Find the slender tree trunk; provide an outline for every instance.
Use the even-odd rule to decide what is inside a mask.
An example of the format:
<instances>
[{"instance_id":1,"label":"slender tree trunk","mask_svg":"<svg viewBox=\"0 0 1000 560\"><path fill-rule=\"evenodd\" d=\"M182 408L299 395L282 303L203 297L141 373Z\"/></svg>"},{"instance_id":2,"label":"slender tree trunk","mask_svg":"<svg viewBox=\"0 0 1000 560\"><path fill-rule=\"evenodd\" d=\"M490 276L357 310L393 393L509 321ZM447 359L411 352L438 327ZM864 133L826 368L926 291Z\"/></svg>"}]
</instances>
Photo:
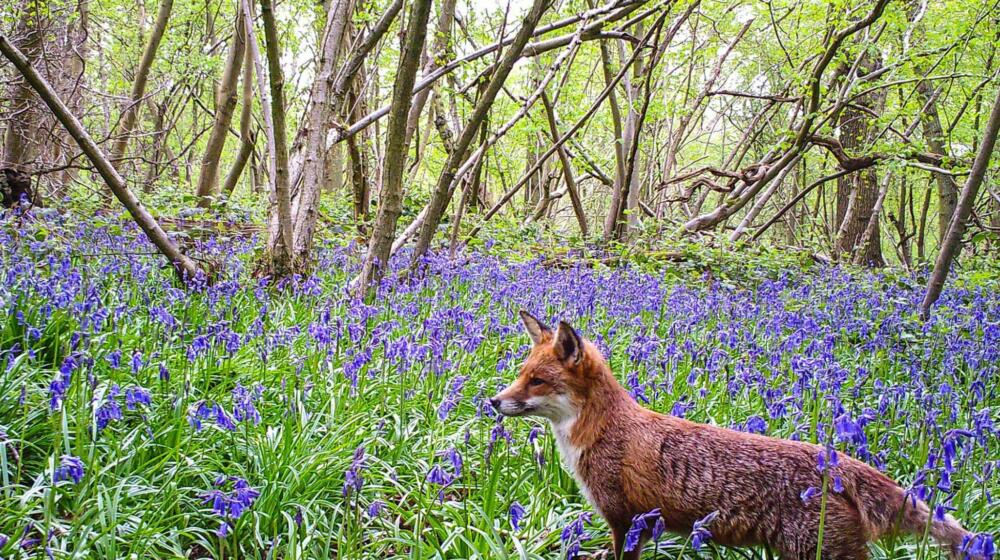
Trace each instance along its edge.
<instances>
[{"instance_id":1,"label":"slender tree trunk","mask_svg":"<svg viewBox=\"0 0 1000 560\"><path fill-rule=\"evenodd\" d=\"M200 174L196 190L199 206L207 207L218 194L217 179L220 158L228 133L237 101L237 87L244 58L246 37L244 20L241 9L237 9L233 41L226 59L221 80L218 85L214 120L202 159Z\"/></svg>"},{"instance_id":2,"label":"slender tree trunk","mask_svg":"<svg viewBox=\"0 0 1000 560\"><path fill-rule=\"evenodd\" d=\"M194 261L185 255L174 243L131 191L122 177L76 118L47 82L38 73L23 54L9 42L5 35L0 35L0 51L18 70L26 81L53 113L97 170L112 192L125 207L138 225L158 250L167 258L181 278L185 280L193 280L200 272Z\"/></svg>"},{"instance_id":3,"label":"slender tree trunk","mask_svg":"<svg viewBox=\"0 0 1000 560\"><path fill-rule=\"evenodd\" d=\"M923 105L920 115L924 139L932 153L948 158L949 153L945 143L945 138L937 108L935 89L929 81L920 81L916 88L917 95ZM952 216L957 205L958 187L952 176L946 173L933 172L938 186L938 229L939 239L944 239ZM917 66L916 71L922 74L921 68Z\"/></svg>"},{"instance_id":4,"label":"slender tree trunk","mask_svg":"<svg viewBox=\"0 0 1000 560\"><path fill-rule=\"evenodd\" d=\"M998 91L983 137L969 176L964 185L954 214L950 223L948 233L943 242L929 281L926 294L921 306L921 317L926 320L929 316L931 307L938 299L942 290L953 260L958 253L977 194L987 171L1000 128L1000 91Z\"/></svg>"},{"instance_id":5,"label":"slender tree trunk","mask_svg":"<svg viewBox=\"0 0 1000 560\"><path fill-rule=\"evenodd\" d=\"M625 187L624 183L626 172L624 133L620 106L618 102L616 93L613 88L608 97L609 106L611 114L614 134L615 176L607 217L604 224L604 241L612 239L616 225ZM606 85L611 84L614 75L611 66L611 57L606 41L600 41L602 71Z\"/></svg>"},{"instance_id":6,"label":"slender tree trunk","mask_svg":"<svg viewBox=\"0 0 1000 560\"><path fill-rule=\"evenodd\" d=\"M317 75L311 87L309 104L304 124L304 156L301 166L302 182L294 201L294 249L297 259L303 264L308 262L318 203L324 184L324 172L327 167L327 156L326 135L334 118L341 112L340 100L332 95L342 55L341 50L350 25L351 0L335 0L331 4L321 44Z\"/></svg>"},{"instance_id":7,"label":"slender tree trunk","mask_svg":"<svg viewBox=\"0 0 1000 560\"><path fill-rule=\"evenodd\" d=\"M412 259L412 265L416 265L428 249L452 194L451 184L459 167L465 159L468 149L511 70L520 57L525 46L533 34L550 0L534 0L529 12L524 19L520 30L491 77L489 84L478 101L450 156L437 182L428 205L428 211L415 246Z\"/></svg>"},{"instance_id":8,"label":"slender tree trunk","mask_svg":"<svg viewBox=\"0 0 1000 560\"><path fill-rule=\"evenodd\" d=\"M172 10L173 0L161 0L159 8L155 22L144 49L143 54L136 72L128 104L124 107L117 133L117 138L111 148L111 158L114 163L124 158L132 133L135 128L142 99L145 93L150 71L160 44L165 32Z\"/></svg>"},{"instance_id":9,"label":"slender tree trunk","mask_svg":"<svg viewBox=\"0 0 1000 560\"><path fill-rule=\"evenodd\" d=\"M270 194L278 217L277 238L271 243L270 272L278 278L282 278L296 271L292 249L292 222L289 180L287 137L285 118L285 105L283 92L284 80L280 63L281 54L273 8L272 0L261 0L261 16L265 33L265 45L271 96L271 118L273 126L274 148L271 153L274 176L274 188Z\"/></svg>"},{"instance_id":10,"label":"slender tree trunk","mask_svg":"<svg viewBox=\"0 0 1000 560\"><path fill-rule=\"evenodd\" d=\"M393 88L392 103L386 135L385 170L384 180L380 194L378 211L367 253L359 276L354 280L352 288L357 295L362 295L381 278L388 261L398 219L402 211L402 182L408 146L405 141L407 116L412 105L412 93L423 47L431 6L431 0L414 0Z\"/></svg>"},{"instance_id":11,"label":"slender tree trunk","mask_svg":"<svg viewBox=\"0 0 1000 560\"><path fill-rule=\"evenodd\" d=\"M294 252L300 267L308 264L314 237L319 197L325 183L323 175L332 146L328 146L327 136L333 116L339 113L355 76L362 66L365 58L376 46L402 8L403 0L395 0L386 9L367 35L359 42L336 72L332 66L339 55L328 48L324 65L329 67L329 73L321 75L314 84L312 110L307 122L309 129L306 135L305 157L302 167L303 184L296 199L294 217ZM341 22L339 18L328 27L326 42L332 41L339 32L342 37L346 30L347 20ZM338 0L342 3L349 0Z\"/></svg>"},{"instance_id":12,"label":"slender tree trunk","mask_svg":"<svg viewBox=\"0 0 1000 560\"><path fill-rule=\"evenodd\" d=\"M455 20L456 0L443 0L440 7L440 11L434 36L434 41L429 49L424 53L421 74L423 76L428 76L440 67L442 61L452 58L449 47L452 34L452 28ZM425 89L416 93L407 118L406 143L409 146L421 115L432 89Z\"/></svg>"},{"instance_id":13,"label":"slender tree trunk","mask_svg":"<svg viewBox=\"0 0 1000 560\"><path fill-rule=\"evenodd\" d=\"M838 180L836 217L839 235L836 240L833 253L836 259L842 252L853 256L870 221L878 196L878 181L874 169L869 168L847 177ZM844 150L850 154L864 151L872 141L875 132L870 123L870 111L878 113L884 106L884 95L868 94L857 99L856 103L869 111L849 107L844 110L840 123L841 136L840 140ZM868 266L878 267L884 265L881 249L880 229L877 222L861 262ZM858 68L866 74L878 69L879 63L870 54L864 54ZM848 202L853 199L854 204L848 214Z\"/></svg>"},{"instance_id":14,"label":"slender tree trunk","mask_svg":"<svg viewBox=\"0 0 1000 560\"><path fill-rule=\"evenodd\" d=\"M252 56L250 48L244 48L244 54L241 102L240 129L240 146L235 160L224 182L222 191L227 198L231 197L254 149L256 137L253 131L253 81L254 77ZM238 32L246 37L246 26Z\"/></svg>"},{"instance_id":15,"label":"slender tree trunk","mask_svg":"<svg viewBox=\"0 0 1000 560\"><path fill-rule=\"evenodd\" d=\"M892 172L886 171L869 219L867 224L859 240L858 246L854 258L854 264L858 265L862 264L867 255L869 255L869 245L873 242L873 238L879 226L880 215L891 183Z\"/></svg>"},{"instance_id":16,"label":"slender tree trunk","mask_svg":"<svg viewBox=\"0 0 1000 560\"><path fill-rule=\"evenodd\" d=\"M581 237L585 239L589 236L586 217L572 168L572 163L565 145L560 145L557 150L557 154L560 160L567 189L581 233ZM553 142L557 142L559 138L558 126L553 105L547 95L543 92L542 97L550 132Z\"/></svg>"},{"instance_id":17,"label":"slender tree trunk","mask_svg":"<svg viewBox=\"0 0 1000 560\"><path fill-rule=\"evenodd\" d=\"M26 81L16 81L10 85L9 103L9 119L6 124L2 157L0 167L11 167L22 172L29 172L28 168L39 155L44 136L45 125L41 109L35 101L32 86ZM38 0L26 0L18 11L19 18L15 38L21 38L18 45L29 64L35 65L42 52L45 23L39 11Z\"/></svg>"}]
</instances>

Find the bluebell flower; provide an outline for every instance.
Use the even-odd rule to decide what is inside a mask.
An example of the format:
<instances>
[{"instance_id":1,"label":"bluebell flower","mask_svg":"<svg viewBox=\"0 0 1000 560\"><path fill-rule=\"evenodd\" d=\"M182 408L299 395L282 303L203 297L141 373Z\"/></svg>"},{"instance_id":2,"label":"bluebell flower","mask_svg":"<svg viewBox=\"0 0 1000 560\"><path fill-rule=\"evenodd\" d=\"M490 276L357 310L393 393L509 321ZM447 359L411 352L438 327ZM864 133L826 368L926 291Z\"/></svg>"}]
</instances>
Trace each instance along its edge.
<instances>
[{"instance_id":1,"label":"bluebell flower","mask_svg":"<svg viewBox=\"0 0 1000 560\"><path fill-rule=\"evenodd\" d=\"M590 521L591 515L589 512L582 512L572 521L565 526L561 532L560 536L560 540L565 547L567 560L572 560L578 556L583 543L591 539L591 535L583 529L585 524Z\"/></svg>"},{"instance_id":2,"label":"bluebell flower","mask_svg":"<svg viewBox=\"0 0 1000 560\"><path fill-rule=\"evenodd\" d=\"M263 391L263 386L259 385L252 391L237 383L236 387L232 390L233 404L233 416L237 422L249 421L256 425L260 423L261 419L260 415L254 404Z\"/></svg>"},{"instance_id":3,"label":"bluebell flower","mask_svg":"<svg viewBox=\"0 0 1000 560\"><path fill-rule=\"evenodd\" d=\"M122 354L120 349L116 349L108 354L106 358L108 362L112 369L118 369L120 366L121 358L121 354Z\"/></svg>"},{"instance_id":4,"label":"bluebell flower","mask_svg":"<svg viewBox=\"0 0 1000 560\"><path fill-rule=\"evenodd\" d=\"M984 533L973 535L967 535L963 540L961 547L964 560L993 560L996 555L996 550L994 540L992 535Z\"/></svg>"},{"instance_id":5,"label":"bluebell flower","mask_svg":"<svg viewBox=\"0 0 1000 560\"><path fill-rule=\"evenodd\" d=\"M151 404L151 398L148 390L140 386L131 386L125 390L126 409L131 410L135 410L139 405L148 406Z\"/></svg>"},{"instance_id":6,"label":"bluebell flower","mask_svg":"<svg viewBox=\"0 0 1000 560\"><path fill-rule=\"evenodd\" d=\"M807 503L822 494L822 490L817 487L812 486L807 488L800 493L800 498L803 503Z\"/></svg>"},{"instance_id":7,"label":"bluebell flower","mask_svg":"<svg viewBox=\"0 0 1000 560\"><path fill-rule=\"evenodd\" d=\"M452 482L453 476L444 469L443 469L441 465L435 465L428 473L426 480L431 483L441 486L447 486Z\"/></svg>"},{"instance_id":8,"label":"bluebell flower","mask_svg":"<svg viewBox=\"0 0 1000 560\"><path fill-rule=\"evenodd\" d=\"M67 392L72 380L72 375L74 371L78 366L78 362L75 356L71 355L65 358L61 364L59 372L50 383L49 388L49 393L50 409L54 411L59 409L66 396Z\"/></svg>"},{"instance_id":9,"label":"bluebell flower","mask_svg":"<svg viewBox=\"0 0 1000 560\"><path fill-rule=\"evenodd\" d=\"M131 369L134 375L139 372L143 366L143 362L142 355L139 351L134 351L132 355L131 362Z\"/></svg>"},{"instance_id":10,"label":"bluebell flower","mask_svg":"<svg viewBox=\"0 0 1000 560\"><path fill-rule=\"evenodd\" d=\"M509 512L511 525L514 531L518 531L520 528L520 523L526 515L526 512L522 505L515 500L510 507Z\"/></svg>"},{"instance_id":11,"label":"bluebell flower","mask_svg":"<svg viewBox=\"0 0 1000 560\"><path fill-rule=\"evenodd\" d=\"M455 447L451 447L443 453L444 455L451 465L455 475L457 477L461 476L462 472L463 462L462 458Z\"/></svg>"},{"instance_id":12,"label":"bluebell flower","mask_svg":"<svg viewBox=\"0 0 1000 560\"><path fill-rule=\"evenodd\" d=\"M711 539L712 535L708 527L719 515L719 511L714 511L703 518L695 522L692 529L691 538L692 546L696 551L700 551L701 547Z\"/></svg>"},{"instance_id":13,"label":"bluebell flower","mask_svg":"<svg viewBox=\"0 0 1000 560\"><path fill-rule=\"evenodd\" d=\"M216 424L221 428L228 431L235 431L237 427L233 419L225 409L220 405L217 402L214 407L215 417Z\"/></svg>"},{"instance_id":14,"label":"bluebell flower","mask_svg":"<svg viewBox=\"0 0 1000 560\"><path fill-rule=\"evenodd\" d=\"M220 476L212 484L217 487L201 494L202 503L211 504L212 512L222 519L217 533L221 538L228 534L230 520L237 520L251 507L259 496L260 492L250 486L244 478ZM228 482L232 482L232 491L226 492L222 488Z\"/></svg>"},{"instance_id":15,"label":"bluebell flower","mask_svg":"<svg viewBox=\"0 0 1000 560\"><path fill-rule=\"evenodd\" d=\"M69 455L63 455L60 460L60 466L55 468L53 476L53 482L58 482L71 479L74 484L79 484L82 480L85 474L85 467L81 460L77 457Z\"/></svg>"},{"instance_id":16,"label":"bluebell flower","mask_svg":"<svg viewBox=\"0 0 1000 560\"><path fill-rule=\"evenodd\" d=\"M639 546L643 534L649 527L649 521L654 521L662 518L660 510L661 509L657 508L645 513L633 516L632 522L626 534L624 545L624 551L631 551Z\"/></svg>"},{"instance_id":17,"label":"bluebell flower","mask_svg":"<svg viewBox=\"0 0 1000 560\"><path fill-rule=\"evenodd\" d=\"M372 518L375 518L379 516L385 507L385 503L380 500L374 500L369 506L367 510L368 516Z\"/></svg>"},{"instance_id":18,"label":"bluebell flower","mask_svg":"<svg viewBox=\"0 0 1000 560\"><path fill-rule=\"evenodd\" d=\"M759 416L755 415L748 418L745 423L743 430L749 433L762 434L766 433L768 425L766 420Z\"/></svg>"},{"instance_id":19,"label":"bluebell flower","mask_svg":"<svg viewBox=\"0 0 1000 560\"><path fill-rule=\"evenodd\" d=\"M98 408L95 413L96 424L98 431L102 431L112 422L123 418L122 411L117 398L120 393L120 388L116 385L112 385L108 390L107 394L104 401Z\"/></svg>"},{"instance_id":20,"label":"bluebell flower","mask_svg":"<svg viewBox=\"0 0 1000 560\"><path fill-rule=\"evenodd\" d=\"M219 528L215 530L215 534L220 538L224 538L228 535L230 527L229 522L224 520L220 522Z\"/></svg>"},{"instance_id":21,"label":"bluebell flower","mask_svg":"<svg viewBox=\"0 0 1000 560\"><path fill-rule=\"evenodd\" d=\"M342 495L346 497L353 491L360 492L363 486L364 482L362 471L366 468L365 459L365 451L363 446L360 446L355 450L351 465L345 473L345 480L342 489Z\"/></svg>"},{"instance_id":22,"label":"bluebell flower","mask_svg":"<svg viewBox=\"0 0 1000 560\"><path fill-rule=\"evenodd\" d=\"M543 428L534 425L530 431L528 437L528 443L534 443L541 433Z\"/></svg>"}]
</instances>

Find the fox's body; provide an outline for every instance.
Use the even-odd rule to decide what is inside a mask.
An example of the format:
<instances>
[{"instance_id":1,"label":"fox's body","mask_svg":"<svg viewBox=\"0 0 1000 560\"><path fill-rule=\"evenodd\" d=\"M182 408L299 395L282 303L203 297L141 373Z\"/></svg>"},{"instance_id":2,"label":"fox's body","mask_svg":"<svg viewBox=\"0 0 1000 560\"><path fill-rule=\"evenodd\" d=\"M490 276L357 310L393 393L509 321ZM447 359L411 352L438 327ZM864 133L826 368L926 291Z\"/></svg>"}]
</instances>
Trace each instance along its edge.
<instances>
[{"instance_id":1,"label":"fox's body","mask_svg":"<svg viewBox=\"0 0 1000 560\"><path fill-rule=\"evenodd\" d=\"M598 350L563 323L555 334L528 315L521 314L536 345L515 382L491 401L501 413L512 416L537 415L549 418L564 464L574 475L588 501L605 518L612 529L616 558L638 558L641 547L625 553L623 543L634 516L659 508L667 530L687 534L696 521L718 511L709 528L714 541L727 546L766 545L787 560L815 559L820 523L821 496L803 500L802 492L824 484L816 462L823 449L815 445L751 434L696 423L644 409L618 384ZM923 533L925 528L955 556L968 534L951 516L942 521L931 520L927 505L911 498L892 480L864 463L841 455L832 475L841 477L843 492L828 491L823 535L822 558L830 560L862 560L868 558L867 543L893 532Z\"/></svg>"}]
</instances>

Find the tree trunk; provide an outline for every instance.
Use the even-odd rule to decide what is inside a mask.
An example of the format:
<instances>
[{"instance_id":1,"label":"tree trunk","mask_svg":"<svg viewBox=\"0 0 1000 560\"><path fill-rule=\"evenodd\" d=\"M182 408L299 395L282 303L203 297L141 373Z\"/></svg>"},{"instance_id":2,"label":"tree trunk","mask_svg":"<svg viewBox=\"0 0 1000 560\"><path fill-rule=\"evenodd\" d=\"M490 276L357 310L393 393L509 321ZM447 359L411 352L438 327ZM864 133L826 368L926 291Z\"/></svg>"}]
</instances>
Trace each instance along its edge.
<instances>
[{"instance_id":1,"label":"tree trunk","mask_svg":"<svg viewBox=\"0 0 1000 560\"><path fill-rule=\"evenodd\" d=\"M254 76L251 49L245 47L244 55L242 85L240 125L240 147L231 169L225 179L222 191L227 198L231 197L239 180L254 149L256 137L253 131L253 121L252 117L253 107L253 82ZM246 37L246 26L238 32Z\"/></svg>"},{"instance_id":2,"label":"tree trunk","mask_svg":"<svg viewBox=\"0 0 1000 560\"><path fill-rule=\"evenodd\" d=\"M288 156L285 116L285 106L283 92L284 80L280 63L280 49L273 9L272 0L261 0L261 16L265 33L265 47L268 69L271 99L271 118L273 127L274 147L271 154L274 177L273 181L274 187L270 193L278 219L277 238L271 240L270 271L275 277L282 278L296 271L292 249L292 220L289 181Z\"/></svg>"},{"instance_id":3,"label":"tree trunk","mask_svg":"<svg viewBox=\"0 0 1000 560\"><path fill-rule=\"evenodd\" d=\"M836 259L842 253L849 255L847 260L851 260L872 217L879 190L875 170L870 168L838 180L836 214L838 233L833 252ZM849 106L843 112L840 122L840 143L848 154L863 153L873 139L875 132L870 124L870 112L880 112L884 105L884 95L872 93L858 98L854 103L868 109L867 111ZM877 221L861 261L867 266L876 267L885 266L882 254L880 229ZM864 54L858 67L860 73L867 74L879 68L879 62L869 54ZM855 202L848 212L850 199Z\"/></svg>"},{"instance_id":4,"label":"tree trunk","mask_svg":"<svg viewBox=\"0 0 1000 560\"><path fill-rule=\"evenodd\" d=\"M79 146L81 150L92 163L113 193L124 206L148 238L169 261L183 281L192 280L201 272L195 263L180 250L160 227L157 222L130 190L122 177L76 118L47 82L41 77L23 54L7 40L6 36L0 34L0 51L18 70L24 79L45 103Z\"/></svg>"},{"instance_id":5,"label":"tree trunk","mask_svg":"<svg viewBox=\"0 0 1000 560\"><path fill-rule=\"evenodd\" d=\"M459 167L465 159L469 147L511 70L520 57L525 46L532 35L550 0L534 0L529 12L525 17L514 41L505 53L503 58L490 78L490 83L476 104L470 117L444 167L428 203L428 211L415 246L411 264L415 266L428 249L452 194L451 184Z\"/></svg>"},{"instance_id":6,"label":"tree trunk","mask_svg":"<svg viewBox=\"0 0 1000 560\"><path fill-rule=\"evenodd\" d=\"M166 29L172 10L173 0L161 0L156 19L154 25L144 49L142 57L136 71L128 104L124 107L117 132L118 136L111 149L111 157L113 162L117 162L124 157L133 131L137 121L142 99L144 95L150 72L158 49Z\"/></svg>"},{"instance_id":7,"label":"tree trunk","mask_svg":"<svg viewBox=\"0 0 1000 560\"><path fill-rule=\"evenodd\" d=\"M937 109L936 93L931 83L927 81L920 81L916 88L917 95L923 105L920 114L920 118L925 142L932 153L948 158L949 153L945 143L944 134ZM946 173L933 172L937 183L939 203L938 214L938 227L939 239L944 239L952 216L957 205L958 187L952 176ZM914 69L923 76L922 71L918 64Z\"/></svg>"},{"instance_id":8,"label":"tree trunk","mask_svg":"<svg viewBox=\"0 0 1000 560\"><path fill-rule=\"evenodd\" d=\"M948 233L943 242L931 276L929 280L926 294L921 306L921 317L926 320L929 316L930 308L938 299L954 258L959 251L961 242L979 189L987 171L1000 128L1000 91L998 91L983 137L969 176L962 190L955 212L949 225Z\"/></svg>"},{"instance_id":9,"label":"tree trunk","mask_svg":"<svg viewBox=\"0 0 1000 560\"><path fill-rule=\"evenodd\" d=\"M620 106L613 88L609 95L609 105L612 119L614 138L615 167L616 173L608 212L604 225L604 241L610 240L613 236L618 220L619 212L625 188L624 184L626 171L624 136ZM610 84L614 75L611 68L611 57L606 41L601 41L600 46L602 70L606 86Z\"/></svg>"},{"instance_id":10,"label":"tree trunk","mask_svg":"<svg viewBox=\"0 0 1000 560\"><path fill-rule=\"evenodd\" d=\"M317 75L310 90L310 101L304 123L304 156L301 168L302 181L294 205L294 251L299 262L307 263L311 249L318 202L324 183L324 172L327 167L326 135L335 116L339 115L342 98L337 99L332 95L341 59L341 52L350 23L351 0L336 0L331 4L321 44Z\"/></svg>"},{"instance_id":11,"label":"tree trunk","mask_svg":"<svg viewBox=\"0 0 1000 560\"><path fill-rule=\"evenodd\" d=\"M412 93L424 43L432 0L414 0L393 88L392 103L386 135L384 182L380 193L378 211L367 253L358 277L353 282L352 288L359 297L381 278L388 261L398 219L402 211L402 181L408 147L405 142L407 116L412 105Z\"/></svg>"},{"instance_id":12,"label":"tree trunk","mask_svg":"<svg viewBox=\"0 0 1000 560\"><path fill-rule=\"evenodd\" d=\"M244 57L246 33L242 10L237 9L233 42L226 59L221 80L218 86L214 120L202 159L201 169L196 191L199 207L208 207L218 194L217 181L219 158L223 150L237 101L237 86Z\"/></svg>"},{"instance_id":13,"label":"tree trunk","mask_svg":"<svg viewBox=\"0 0 1000 560\"><path fill-rule=\"evenodd\" d=\"M572 206L580 228L582 238L586 239L588 235L588 230L586 218L576 181L574 177L571 160L564 145L559 145L557 151L561 164L568 193L571 199ZM553 143L557 142L559 138L558 125L553 106L547 95L543 92L542 99Z\"/></svg>"},{"instance_id":14,"label":"tree trunk","mask_svg":"<svg viewBox=\"0 0 1000 560\"><path fill-rule=\"evenodd\" d=\"M364 132L348 139L347 145L350 162L350 181L352 189L352 195L354 219L359 232L364 234L363 223L368 220L370 209L371 187L369 157L364 145L365 133ZM363 98L357 97L357 92L352 89L348 99L348 104L351 108L351 115L356 115L365 109Z\"/></svg>"},{"instance_id":15,"label":"tree trunk","mask_svg":"<svg viewBox=\"0 0 1000 560\"><path fill-rule=\"evenodd\" d=\"M39 106L35 103L32 87L27 81L18 80L11 84L9 114L4 139L1 167L10 167L21 172L29 172L28 166L38 158L45 132L44 117ZM39 9L37 0L27 0L20 15L15 38L21 38L18 45L29 64L34 65L42 53L42 46L44 35L44 23L38 13Z\"/></svg>"},{"instance_id":16,"label":"tree trunk","mask_svg":"<svg viewBox=\"0 0 1000 560\"><path fill-rule=\"evenodd\" d=\"M331 127L333 117L340 111L355 76L362 66L365 58L374 48L402 8L403 0L396 0L387 8L368 34L354 48L343 64L334 73L334 67L339 51L335 53L329 44L338 34L342 37L349 19L344 14L344 22L340 20L341 13L350 14L346 7L341 8L342 3L349 0L339 0L336 16L330 23L324 44L325 57L322 67L329 70L320 75L314 83L310 113L307 120L305 156L302 166L303 183L295 200L294 223L294 252L300 267L308 264L312 246L318 212L319 197L324 185L324 174L331 151L327 141L327 133Z\"/></svg>"},{"instance_id":17,"label":"tree trunk","mask_svg":"<svg viewBox=\"0 0 1000 560\"><path fill-rule=\"evenodd\" d=\"M437 70L443 60L451 59L449 46L452 35L452 28L455 20L456 0L443 0L440 9L440 13L434 35L434 41L430 48L424 53L422 67L420 74L426 77ZM409 146L421 115L432 89L425 89L416 93L407 118L406 143Z\"/></svg>"}]
</instances>

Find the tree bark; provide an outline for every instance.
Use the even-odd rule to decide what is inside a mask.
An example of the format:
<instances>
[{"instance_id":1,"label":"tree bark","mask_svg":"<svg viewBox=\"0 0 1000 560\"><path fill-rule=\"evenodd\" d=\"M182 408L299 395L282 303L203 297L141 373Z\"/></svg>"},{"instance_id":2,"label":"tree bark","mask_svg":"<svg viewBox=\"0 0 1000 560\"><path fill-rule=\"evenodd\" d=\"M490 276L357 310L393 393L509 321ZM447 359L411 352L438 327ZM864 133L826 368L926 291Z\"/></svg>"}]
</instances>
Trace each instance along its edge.
<instances>
[{"instance_id":1,"label":"tree bark","mask_svg":"<svg viewBox=\"0 0 1000 560\"><path fill-rule=\"evenodd\" d=\"M464 160L469 147L511 70L520 57L525 46L533 34L550 0L534 0L529 12L524 19L520 30L491 77L488 86L478 101L467 123L455 145L454 151L449 156L428 203L428 211L415 246L411 264L415 266L428 249L453 192L451 186L459 167Z\"/></svg>"},{"instance_id":2,"label":"tree bark","mask_svg":"<svg viewBox=\"0 0 1000 560\"><path fill-rule=\"evenodd\" d=\"M608 241L612 238L617 224L619 211L624 194L625 168L625 139L620 106L618 102L616 93L613 88L608 95L608 100L614 132L615 176L608 213L604 225L604 240ZM611 57L606 41L601 41L600 46L602 72L606 86L612 83L613 77L611 66ZM628 67L622 70L627 73Z\"/></svg>"},{"instance_id":3,"label":"tree bark","mask_svg":"<svg viewBox=\"0 0 1000 560\"><path fill-rule=\"evenodd\" d=\"M294 251L299 262L304 263L308 261L319 198L323 188L327 163L326 134L334 118L340 113L342 99L336 99L332 94L341 58L341 52L350 23L351 0L334 0L331 4L321 42L318 65L318 73L311 87L307 113L304 118L304 156L301 166L302 182L294 201Z\"/></svg>"},{"instance_id":4,"label":"tree bark","mask_svg":"<svg viewBox=\"0 0 1000 560\"><path fill-rule=\"evenodd\" d=\"M921 316L925 321L929 316L931 307L938 299L942 290L953 260L959 250L975 200L988 168L1000 127L1000 91L998 91L986 128L969 176L964 185L955 212L949 225L948 233L943 242L927 287L927 291L921 306Z\"/></svg>"},{"instance_id":5,"label":"tree bark","mask_svg":"<svg viewBox=\"0 0 1000 560\"><path fill-rule=\"evenodd\" d=\"M278 219L277 238L270 244L270 271L275 277L282 278L296 271L292 249L292 222L289 180L287 137L285 118L285 106L283 92L284 80L280 63L280 47L273 10L272 0L261 0L261 16L265 33L265 50L267 60L271 99L271 118L273 127L274 145L271 155L274 175L273 182L274 187L270 193Z\"/></svg>"},{"instance_id":6,"label":"tree bark","mask_svg":"<svg viewBox=\"0 0 1000 560\"><path fill-rule=\"evenodd\" d=\"M923 104L920 116L924 140L931 152L945 158L949 157L949 152L945 144L945 137L937 108L936 95L935 89L930 82L925 80L918 83L916 88L917 96ZM938 227L939 239L944 239L952 216L957 205L958 187L952 176L946 173L933 172L938 188L939 207L938 212ZM916 71L923 74L918 64Z\"/></svg>"},{"instance_id":7,"label":"tree bark","mask_svg":"<svg viewBox=\"0 0 1000 560\"><path fill-rule=\"evenodd\" d=\"M586 239L589 235L586 218L578 188L573 172L572 163L564 144L558 147L557 154L560 160L567 189L580 230L582 238ZM558 125L553 106L547 95L543 91L542 100L544 106L552 141L556 142L559 138Z\"/></svg>"},{"instance_id":8,"label":"tree bark","mask_svg":"<svg viewBox=\"0 0 1000 560\"><path fill-rule=\"evenodd\" d=\"M424 55L424 60L420 74L427 77L440 67L441 61L449 59L450 50L449 46L452 35L452 28L455 20L456 0L443 0L440 9L440 13L434 35L434 42ZM421 115L431 91L429 88L416 93L407 118L406 143L409 146Z\"/></svg>"},{"instance_id":9,"label":"tree bark","mask_svg":"<svg viewBox=\"0 0 1000 560\"><path fill-rule=\"evenodd\" d=\"M398 219L402 211L402 181L408 147L405 142L407 116L412 105L412 93L426 34L425 30L431 7L431 0L415 0L410 12L410 18L393 88L392 103L386 135L385 168L384 180L380 194L378 211L367 253L358 277L352 282L352 289L358 296L362 295L381 278L388 261Z\"/></svg>"},{"instance_id":10,"label":"tree bark","mask_svg":"<svg viewBox=\"0 0 1000 560\"><path fill-rule=\"evenodd\" d=\"M9 120L6 125L1 165L5 167L9 166L21 172L28 172L28 166L37 158L44 132L43 116L39 107L35 105L32 87L27 81L20 81L10 85ZM21 38L18 45L29 64L35 64L42 52L42 45L44 38L44 23L39 13L37 0L28 0L24 4L18 23L15 38Z\"/></svg>"},{"instance_id":11,"label":"tree bark","mask_svg":"<svg viewBox=\"0 0 1000 560\"><path fill-rule=\"evenodd\" d=\"M312 107L307 123L306 155L302 167L303 184L295 201L293 220L294 226L294 252L299 266L306 266L309 261L318 213L319 197L324 185L324 173L332 144L327 141L327 134L334 116L340 111L355 76L362 66L365 58L373 49L402 9L403 0L394 0L369 32L353 50L336 72L332 69L338 53L328 51L324 63L330 70L319 77L314 85ZM329 30L326 41L330 41L348 22L333 21L334 27ZM338 6L349 1L339 0Z\"/></svg>"},{"instance_id":12,"label":"tree bark","mask_svg":"<svg viewBox=\"0 0 1000 560\"><path fill-rule=\"evenodd\" d=\"M112 192L124 206L149 239L168 260L182 279L186 281L195 279L201 272L192 259L188 257L176 246L128 187L124 179L103 153L81 124L47 82L42 78L24 55L8 41L6 36L0 34L0 51L17 69L25 80L49 108L74 140L102 177Z\"/></svg>"},{"instance_id":13,"label":"tree bark","mask_svg":"<svg viewBox=\"0 0 1000 560\"><path fill-rule=\"evenodd\" d=\"M877 178L874 169L870 168L838 180L836 215L838 234L833 251L835 259L843 253L849 254L848 261L853 258L873 214L879 191ZM863 152L873 140L874 132L870 124L870 111L879 112L884 106L884 95L871 94L856 98L855 103L869 111L848 106L843 112L840 123L840 143L847 154ZM861 260L865 265L874 267L885 266L881 250L881 238L879 225L876 220L871 236ZM864 54L858 68L867 74L876 70L880 64L870 54Z\"/></svg>"},{"instance_id":14,"label":"tree bark","mask_svg":"<svg viewBox=\"0 0 1000 560\"><path fill-rule=\"evenodd\" d=\"M244 48L244 55L242 85L240 125L240 147L235 160L224 182L222 191L226 197L231 197L239 180L254 149L256 137L252 129L253 95L253 63L250 49ZM246 28L244 24L244 28L238 31L246 37Z\"/></svg>"},{"instance_id":15,"label":"tree bark","mask_svg":"<svg viewBox=\"0 0 1000 560\"><path fill-rule=\"evenodd\" d=\"M158 49L166 29L172 10L173 0L161 0L155 22L144 49L133 83L128 104L124 107L117 134L117 138L112 146L111 153L112 161L117 162L124 158L130 139L138 118L138 114L145 91L151 69Z\"/></svg>"},{"instance_id":16,"label":"tree bark","mask_svg":"<svg viewBox=\"0 0 1000 560\"><path fill-rule=\"evenodd\" d=\"M237 86L244 57L246 33L242 9L237 9L233 41L225 62L222 77L217 89L215 116L203 156L196 192L199 207L208 207L218 194L217 181L219 158L223 150L237 101Z\"/></svg>"}]
</instances>

